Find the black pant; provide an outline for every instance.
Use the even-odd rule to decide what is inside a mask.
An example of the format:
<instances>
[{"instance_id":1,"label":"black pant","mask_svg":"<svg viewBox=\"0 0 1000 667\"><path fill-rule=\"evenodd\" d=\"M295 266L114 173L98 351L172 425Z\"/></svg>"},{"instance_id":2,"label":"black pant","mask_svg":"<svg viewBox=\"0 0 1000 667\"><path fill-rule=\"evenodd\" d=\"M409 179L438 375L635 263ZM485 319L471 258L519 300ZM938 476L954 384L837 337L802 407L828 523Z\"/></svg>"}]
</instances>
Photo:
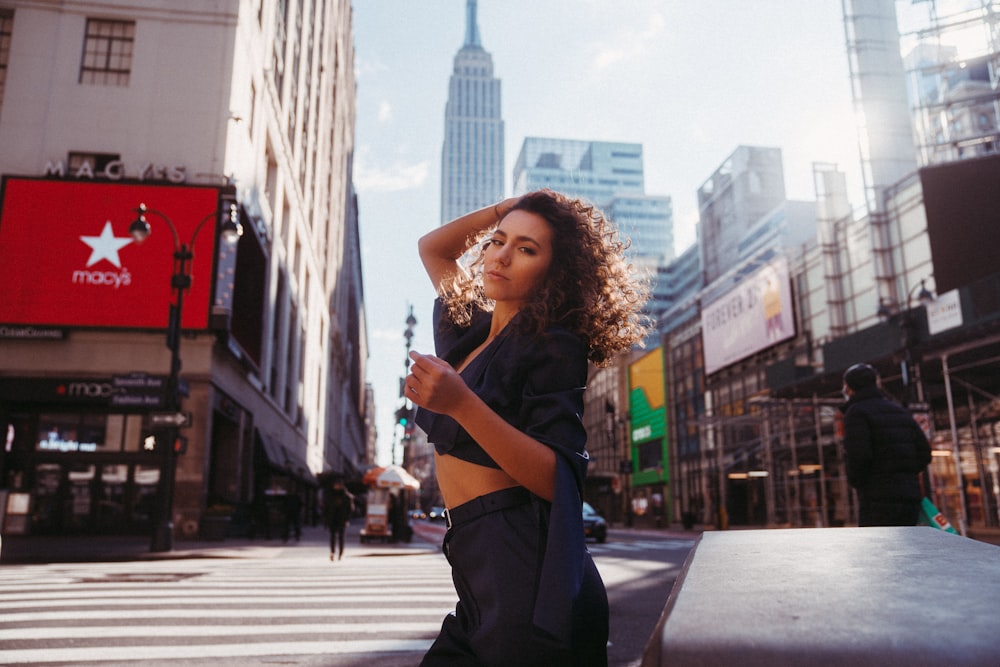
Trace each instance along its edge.
<instances>
[{"instance_id":1,"label":"black pant","mask_svg":"<svg viewBox=\"0 0 1000 667\"><path fill-rule=\"evenodd\" d=\"M532 624L539 572L546 540L541 513L548 510L537 502L530 502L487 514L451 528L445 536L444 551L452 567L452 574L459 600L455 612L444 619L440 634L420 664L424 667L466 665L507 667L606 666L609 613L604 585L589 553L585 555L585 573L582 588L573 608L573 638L571 647L561 647Z\"/></svg>"},{"instance_id":2,"label":"black pant","mask_svg":"<svg viewBox=\"0 0 1000 667\"><path fill-rule=\"evenodd\" d=\"M330 548L331 554L336 552L340 555L343 555L346 523L332 523L329 525L330 535ZM337 548L339 541L339 552Z\"/></svg>"},{"instance_id":3,"label":"black pant","mask_svg":"<svg viewBox=\"0 0 1000 667\"><path fill-rule=\"evenodd\" d=\"M859 526L865 527L876 526L913 526L917 524L921 505L920 499L898 499L894 500L861 500L859 504Z\"/></svg>"}]
</instances>

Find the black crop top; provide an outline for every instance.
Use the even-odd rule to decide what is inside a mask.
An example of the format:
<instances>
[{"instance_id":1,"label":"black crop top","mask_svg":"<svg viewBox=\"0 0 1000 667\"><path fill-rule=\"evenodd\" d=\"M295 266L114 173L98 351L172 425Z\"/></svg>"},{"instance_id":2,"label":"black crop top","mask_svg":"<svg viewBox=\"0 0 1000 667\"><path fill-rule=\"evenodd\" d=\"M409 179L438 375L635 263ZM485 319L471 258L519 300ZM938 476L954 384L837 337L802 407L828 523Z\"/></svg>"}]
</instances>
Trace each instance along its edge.
<instances>
[{"instance_id":1,"label":"black crop top","mask_svg":"<svg viewBox=\"0 0 1000 667\"><path fill-rule=\"evenodd\" d=\"M512 425L576 463L574 472L581 483L586 464L584 449L586 434L582 421L583 399L588 367L585 349L580 339L566 329L555 327L538 336L526 336L516 331L516 318L461 371L460 375L469 387L492 409ZM420 408L414 420L426 433L440 455L450 455L475 464L495 468L500 467L453 418ZM491 313L480 311L475 313L469 327L457 327L446 319L441 299L436 299L434 306L435 353L455 367L486 339L491 325Z\"/></svg>"}]
</instances>

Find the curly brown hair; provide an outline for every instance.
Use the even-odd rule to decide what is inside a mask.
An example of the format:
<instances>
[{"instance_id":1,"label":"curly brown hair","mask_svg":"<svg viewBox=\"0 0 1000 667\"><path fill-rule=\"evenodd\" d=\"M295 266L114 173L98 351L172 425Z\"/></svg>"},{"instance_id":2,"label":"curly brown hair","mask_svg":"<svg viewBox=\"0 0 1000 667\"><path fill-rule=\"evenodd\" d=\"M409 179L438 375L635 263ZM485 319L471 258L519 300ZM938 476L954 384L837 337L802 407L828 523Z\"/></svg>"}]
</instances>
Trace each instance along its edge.
<instances>
[{"instance_id":1,"label":"curly brown hair","mask_svg":"<svg viewBox=\"0 0 1000 667\"><path fill-rule=\"evenodd\" d=\"M553 231L552 261L542 286L520 310L517 325L523 332L540 334L551 325L560 325L578 335L586 344L589 360L600 366L607 365L615 353L628 350L641 343L649 328L647 318L640 312L649 294L648 284L637 276L623 255L628 244L620 238L617 228L591 203L547 189L543 189L523 195L510 210L521 210L539 215L549 223ZM458 276L443 297L449 319L461 326L467 325L476 309L491 311L494 304L485 297L482 280L484 260L484 245L478 244L478 251L471 256L468 275ZM481 236L493 233L491 228Z\"/></svg>"}]
</instances>

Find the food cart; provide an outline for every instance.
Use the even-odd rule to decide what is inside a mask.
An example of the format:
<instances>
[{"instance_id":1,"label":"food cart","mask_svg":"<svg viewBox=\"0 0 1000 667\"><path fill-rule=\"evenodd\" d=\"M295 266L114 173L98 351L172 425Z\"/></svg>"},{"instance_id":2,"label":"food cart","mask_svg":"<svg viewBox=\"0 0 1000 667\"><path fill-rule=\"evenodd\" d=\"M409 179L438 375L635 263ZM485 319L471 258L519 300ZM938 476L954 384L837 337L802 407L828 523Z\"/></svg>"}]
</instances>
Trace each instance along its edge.
<instances>
[{"instance_id":1,"label":"food cart","mask_svg":"<svg viewBox=\"0 0 1000 667\"><path fill-rule=\"evenodd\" d=\"M361 543L377 540L383 542L392 537L392 532L388 522L389 496L389 490L380 488L371 488L367 493L367 508L365 524L360 533Z\"/></svg>"},{"instance_id":2,"label":"food cart","mask_svg":"<svg viewBox=\"0 0 1000 667\"><path fill-rule=\"evenodd\" d=\"M367 509L365 523L360 535L361 543L402 539L408 541L409 534L394 534L389 508L394 504L405 518L404 495L406 489L416 490L420 488L419 482L400 466L389 466L384 468L374 468L365 474L362 481L369 487L367 494Z\"/></svg>"}]
</instances>

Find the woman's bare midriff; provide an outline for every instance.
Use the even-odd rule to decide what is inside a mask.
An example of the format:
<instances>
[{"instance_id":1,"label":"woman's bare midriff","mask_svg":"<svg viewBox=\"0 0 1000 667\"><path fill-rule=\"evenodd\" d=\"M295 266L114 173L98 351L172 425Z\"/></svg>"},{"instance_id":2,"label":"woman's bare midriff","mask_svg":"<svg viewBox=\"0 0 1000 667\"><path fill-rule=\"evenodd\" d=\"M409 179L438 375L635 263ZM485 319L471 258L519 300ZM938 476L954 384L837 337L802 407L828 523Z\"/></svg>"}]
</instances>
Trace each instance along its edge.
<instances>
[{"instance_id":1,"label":"woman's bare midriff","mask_svg":"<svg viewBox=\"0 0 1000 667\"><path fill-rule=\"evenodd\" d=\"M435 452L435 461L438 485L447 508L454 508L477 497L502 489L517 486L517 482L502 470L478 465L447 455L440 455Z\"/></svg>"}]
</instances>

